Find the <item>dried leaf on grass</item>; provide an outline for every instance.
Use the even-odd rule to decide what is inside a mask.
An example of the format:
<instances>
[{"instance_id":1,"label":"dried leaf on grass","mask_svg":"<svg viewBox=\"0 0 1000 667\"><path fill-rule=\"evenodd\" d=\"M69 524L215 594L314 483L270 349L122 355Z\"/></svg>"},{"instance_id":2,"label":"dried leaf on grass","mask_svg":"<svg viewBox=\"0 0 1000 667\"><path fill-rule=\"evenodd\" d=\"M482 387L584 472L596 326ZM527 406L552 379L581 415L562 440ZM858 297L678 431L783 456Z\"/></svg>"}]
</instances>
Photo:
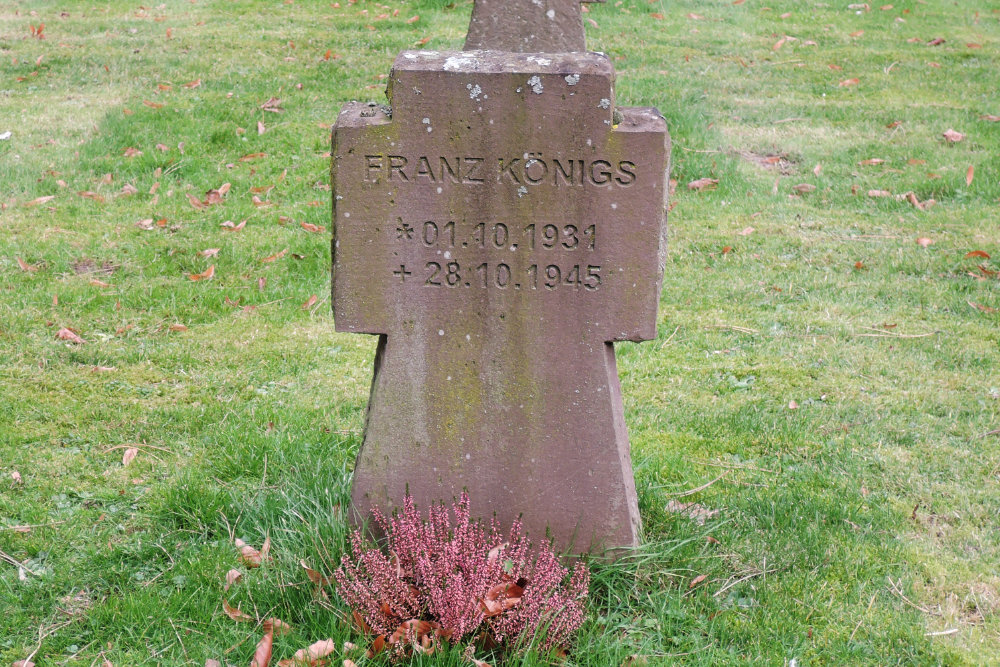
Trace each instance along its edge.
<instances>
[{"instance_id":1,"label":"dried leaf on grass","mask_svg":"<svg viewBox=\"0 0 1000 667\"><path fill-rule=\"evenodd\" d=\"M965 255L965 259L974 258L990 259L991 256L986 252L981 250L974 250L969 252Z\"/></svg>"},{"instance_id":2,"label":"dried leaf on grass","mask_svg":"<svg viewBox=\"0 0 1000 667\"><path fill-rule=\"evenodd\" d=\"M202 273L190 274L188 275L189 279L193 281L198 281L211 279L214 275L215 269L214 265L212 265Z\"/></svg>"},{"instance_id":3,"label":"dried leaf on grass","mask_svg":"<svg viewBox=\"0 0 1000 667\"><path fill-rule=\"evenodd\" d=\"M259 567L263 561L269 559L270 541L270 537L266 538L262 547L259 551L242 540L238 538L233 541L240 553L240 558L248 567L253 568Z\"/></svg>"},{"instance_id":4,"label":"dried leaf on grass","mask_svg":"<svg viewBox=\"0 0 1000 667\"><path fill-rule=\"evenodd\" d=\"M957 143L963 141L967 135L949 128L941 135L950 143Z\"/></svg>"},{"instance_id":5,"label":"dried leaf on grass","mask_svg":"<svg viewBox=\"0 0 1000 667\"><path fill-rule=\"evenodd\" d=\"M97 193L90 191L81 191L76 193L81 197L94 200L100 203L105 203L105 198Z\"/></svg>"},{"instance_id":6,"label":"dried leaf on grass","mask_svg":"<svg viewBox=\"0 0 1000 667\"><path fill-rule=\"evenodd\" d=\"M718 179L714 179L706 177L689 182L687 186L689 190L698 191L702 191L708 189L712 189L716 188L719 182Z\"/></svg>"},{"instance_id":7,"label":"dried leaf on grass","mask_svg":"<svg viewBox=\"0 0 1000 667\"><path fill-rule=\"evenodd\" d=\"M262 623L262 627L267 631L272 632L278 636L290 633L292 630L291 626L277 618L272 617L267 619Z\"/></svg>"},{"instance_id":8,"label":"dried leaf on grass","mask_svg":"<svg viewBox=\"0 0 1000 667\"><path fill-rule=\"evenodd\" d=\"M237 607L232 606L223 598L222 604L223 610L226 615L233 620L239 622L251 622L255 620L254 618Z\"/></svg>"},{"instance_id":9,"label":"dried leaf on grass","mask_svg":"<svg viewBox=\"0 0 1000 667\"><path fill-rule=\"evenodd\" d=\"M671 500L666 504L665 509L672 513L686 515L700 525L704 525L709 520L713 518L719 514L720 510L714 509L709 509L698 503L683 503L675 500Z\"/></svg>"},{"instance_id":10,"label":"dried leaf on grass","mask_svg":"<svg viewBox=\"0 0 1000 667\"><path fill-rule=\"evenodd\" d=\"M287 254L288 250L287 248L275 254L261 259L260 261L264 263L271 263L283 257Z\"/></svg>"},{"instance_id":11,"label":"dried leaf on grass","mask_svg":"<svg viewBox=\"0 0 1000 667\"><path fill-rule=\"evenodd\" d=\"M226 575L226 582L223 590L227 593L231 586L237 583L242 579L243 573L235 569L230 569Z\"/></svg>"},{"instance_id":12,"label":"dried leaf on grass","mask_svg":"<svg viewBox=\"0 0 1000 667\"><path fill-rule=\"evenodd\" d=\"M39 197L24 204L26 208L46 203L54 199L55 197L54 195L45 196Z\"/></svg>"},{"instance_id":13,"label":"dried leaf on grass","mask_svg":"<svg viewBox=\"0 0 1000 667\"><path fill-rule=\"evenodd\" d=\"M122 459L122 463L123 467L127 467L136 457L139 451L137 447L130 447L125 450Z\"/></svg>"},{"instance_id":14,"label":"dried leaf on grass","mask_svg":"<svg viewBox=\"0 0 1000 667\"><path fill-rule=\"evenodd\" d=\"M273 631L266 631L264 635L258 644L253 658L249 667L268 667L272 655L273 639L274 634Z\"/></svg>"},{"instance_id":15,"label":"dried leaf on grass","mask_svg":"<svg viewBox=\"0 0 1000 667\"><path fill-rule=\"evenodd\" d=\"M304 560L300 560L300 566L305 570L307 575L312 583L322 586L327 586L331 585L331 579L322 575L320 572L309 567Z\"/></svg>"},{"instance_id":16,"label":"dried leaf on grass","mask_svg":"<svg viewBox=\"0 0 1000 667\"><path fill-rule=\"evenodd\" d=\"M322 664L322 659L333 653L336 649L336 645L332 639L326 639L314 643L308 647L297 651L291 659L282 660L278 662L279 667L304 667Z\"/></svg>"},{"instance_id":17,"label":"dried leaf on grass","mask_svg":"<svg viewBox=\"0 0 1000 667\"><path fill-rule=\"evenodd\" d=\"M934 244L934 240L927 237L918 237L915 242L922 247L926 248L933 244Z\"/></svg>"},{"instance_id":18,"label":"dried leaf on grass","mask_svg":"<svg viewBox=\"0 0 1000 667\"><path fill-rule=\"evenodd\" d=\"M25 272L35 272L38 270L38 266L32 265L27 263L20 257L15 257L20 269Z\"/></svg>"},{"instance_id":19,"label":"dried leaf on grass","mask_svg":"<svg viewBox=\"0 0 1000 667\"><path fill-rule=\"evenodd\" d=\"M985 313L990 314L1000 312L995 308L983 305L972 301L966 302L972 307Z\"/></svg>"},{"instance_id":20,"label":"dried leaf on grass","mask_svg":"<svg viewBox=\"0 0 1000 667\"><path fill-rule=\"evenodd\" d=\"M86 341L82 338L70 328L60 328L56 334L56 338L76 344L84 344Z\"/></svg>"}]
</instances>

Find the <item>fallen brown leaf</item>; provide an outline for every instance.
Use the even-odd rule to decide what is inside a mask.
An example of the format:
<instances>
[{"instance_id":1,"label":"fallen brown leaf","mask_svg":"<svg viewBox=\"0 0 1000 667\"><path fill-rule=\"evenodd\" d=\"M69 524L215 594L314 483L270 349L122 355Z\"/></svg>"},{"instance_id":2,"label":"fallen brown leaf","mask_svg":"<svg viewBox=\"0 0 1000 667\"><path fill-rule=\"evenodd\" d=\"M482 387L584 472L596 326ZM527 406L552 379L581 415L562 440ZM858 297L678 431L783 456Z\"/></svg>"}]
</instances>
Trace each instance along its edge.
<instances>
[{"instance_id":1,"label":"fallen brown leaf","mask_svg":"<svg viewBox=\"0 0 1000 667\"><path fill-rule=\"evenodd\" d=\"M221 248L209 248L204 250L197 253L198 256L205 257L213 257L217 255Z\"/></svg>"},{"instance_id":2,"label":"fallen brown leaf","mask_svg":"<svg viewBox=\"0 0 1000 667\"><path fill-rule=\"evenodd\" d=\"M325 586L331 585L331 581L329 578L325 577L319 572L307 566L304 560L300 560L300 566L305 570L307 575L311 582L318 585Z\"/></svg>"},{"instance_id":3,"label":"fallen brown leaf","mask_svg":"<svg viewBox=\"0 0 1000 667\"><path fill-rule=\"evenodd\" d=\"M861 81L857 78L851 78L840 81L838 85L841 87L848 87L858 85Z\"/></svg>"},{"instance_id":4,"label":"fallen brown leaf","mask_svg":"<svg viewBox=\"0 0 1000 667\"><path fill-rule=\"evenodd\" d=\"M134 460L138 453L138 448L134 447L130 447L125 450L122 459L122 463L123 467L127 467Z\"/></svg>"},{"instance_id":5,"label":"fallen brown leaf","mask_svg":"<svg viewBox=\"0 0 1000 667\"><path fill-rule=\"evenodd\" d=\"M1000 116L987 114L980 117L980 119L985 120L991 122L1000 122Z\"/></svg>"},{"instance_id":6,"label":"fallen brown leaf","mask_svg":"<svg viewBox=\"0 0 1000 667\"><path fill-rule=\"evenodd\" d=\"M230 189L231 185L229 182L225 183L217 189L208 190L204 204L209 205L221 203L223 199Z\"/></svg>"},{"instance_id":7,"label":"fallen brown leaf","mask_svg":"<svg viewBox=\"0 0 1000 667\"><path fill-rule=\"evenodd\" d=\"M77 193L79 196L97 201L100 203L105 203L105 198L97 193L90 191L82 191Z\"/></svg>"},{"instance_id":8,"label":"fallen brown leaf","mask_svg":"<svg viewBox=\"0 0 1000 667\"><path fill-rule=\"evenodd\" d=\"M982 250L975 250L968 252L965 256L966 259L971 258L975 258L990 259L991 256L986 252Z\"/></svg>"},{"instance_id":9,"label":"fallen brown leaf","mask_svg":"<svg viewBox=\"0 0 1000 667\"><path fill-rule=\"evenodd\" d=\"M134 147L127 147L123 152L124 157L134 157L142 155L142 151Z\"/></svg>"},{"instance_id":10,"label":"fallen brown leaf","mask_svg":"<svg viewBox=\"0 0 1000 667\"><path fill-rule=\"evenodd\" d=\"M233 620L237 622L251 622L255 620L253 617L236 607L231 606L224 598L222 604L224 613Z\"/></svg>"},{"instance_id":11,"label":"fallen brown leaf","mask_svg":"<svg viewBox=\"0 0 1000 667\"><path fill-rule=\"evenodd\" d=\"M205 271L201 273L191 274L188 275L189 279L193 281L198 281L211 279L214 275L215 270L214 265L210 265Z\"/></svg>"},{"instance_id":12,"label":"fallen brown leaf","mask_svg":"<svg viewBox=\"0 0 1000 667\"><path fill-rule=\"evenodd\" d=\"M259 261L266 263L271 263L283 257L287 254L288 250L287 248L273 255L264 258Z\"/></svg>"},{"instance_id":13,"label":"fallen brown leaf","mask_svg":"<svg viewBox=\"0 0 1000 667\"><path fill-rule=\"evenodd\" d=\"M915 240L917 244L924 248L926 248L935 243L933 240L927 237L919 237Z\"/></svg>"},{"instance_id":14,"label":"fallen brown leaf","mask_svg":"<svg viewBox=\"0 0 1000 667\"><path fill-rule=\"evenodd\" d=\"M703 574L694 578L689 584L689 589L695 588L699 584L706 580L708 575Z\"/></svg>"},{"instance_id":15,"label":"fallen brown leaf","mask_svg":"<svg viewBox=\"0 0 1000 667\"><path fill-rule=\"evenodd\" d=\"M263 122L259 121L257 123L257 129L258 135L262 135L266 132L266 128Z\"/></svg>"},{"instance_id":16,"label":"fallen brown leaf","mask_svg":"<svg viewBox=\"0 0 1000 667\"><path fill-rule=\"evenodd\" d=\"M307 231L315 233L324 232L326 227L316 225L311 223L303 222L300 223L301 227Z\"/></svg>"},{"instance_id":17,"label":"fallen brown leaf","mask_svg":"<svg viewBox=\"0 0 1000 667\"><path fill-rule=\"evenodd\" d=\"M966 176L966 180L967 186L971 186L974 178L975 170L974 166L970 165L967 170Z\"/></svg>"},{"instance_id":18,"label":"fallen brown leaf","mask_svg":"<svg viewBox=\"0 0 1000 667\"><path fill-rule=\"evenodd\" d=\"M27 272L34 272L38 270L38 266L28 264L20 257L15 257L17 263L22 271Z\"/></svg>"},{"instance_id":19,"label":"fallen brown leaf","mask_svg":"<svg viewBox=\"0 0 1000 667\"><path fill-rule=\"evenodd\" d=\"M884 190L870 190L867 192L867 196L873 198L891 197L892 196L891 192Z\"/></svg>"},{"instance_id":20,"label":"fallen brown leaf","mask_svg":"<svg viewBox=\"0 0 1000 667\"><path fill-rule=\"evenodd\" d=\"M861 166L866 166L879 165L884 163L885 159L875 158L860 161L859 164Z\"/></svg>"},{"instance_id":21,"label":"fallen brown leaf","mask_svg":"<svg viewBox=\"0 0 1000 667\"><path fill-rule=\"evenodd\" d=\"M244 228L247 220L243 220L239 223L235 224L231 221L226 221L220 224L223 229L227 231L238 231Z\"/></svg>"},{"instance_id":22,"label":"fallen brown leaf","mask_svg":"<svg viewBox=\"0 0 1000 667\"><path fill-rule=\"evenodd\" d=\"M941 135L950 143L957 143L963 141L967 135L949 128Z\"/></svg>"},{"instance_id":23,"label":"fallen brown leaf","mask_svg":"<svg viewBox=\"0 0 1000 667\"><path fill-rule=\"evenodd\" d=\"M224 592L228 592L229 588L233 585L237 583L242 579L243 573L235 569L230 569L226 575L226 582L224 586Z\"/></svg>"},{"instance_id":24,"label":"fallen brown leaf","mask_svg":"<svg viewBox=\"0 0 1000 667\"><path fill-rule=\"evenodd\" d=\"M168 330L175 332L184 332L188 330L188 327L182 324L177 323L169 325Z\"/></svg>"},{"instance_id":25,"label":"fallen brown leaf","mask_svg":"<svg viewBox=\"0 0 1000 667\"><path fill-rule=\"evenodd\" d=\"M207 205L200 200L200 199L189 193L186 196L191 206L197 210L205 209Z\"/></svg>"},{"instance_id":26,"label":"fallen brown leaf","mask_svg":"<svg viewBox=\"0 0 1000 667\"><path fill-rule=\"evenodd\" d=\"M385 650L386 642L384 635L379 635L374 639L365 656L370 659L379 654Z\"/></svg>"},{"instance_id":27,"label":"fallen brown leaf","mask_svg":"<svg viewBox=\"0 0 1000 667\"><path fill-rule=\"evenodd\" d=\"M272 656L273 638L274 634L273 631L266 631L264 635L258 644L253 658L249 667L268 667Z\"/></svg>"},{"instance_id":28,"label":"fallen brown leaf","mask_svg":"<svg viewBox=\"0 0 1000 667\"><path fill-rule=\"evenodd\" d=\"M292 630L291 626L277 618L272 617L265 620L262 625L265 631L271 631L278 636L290 633Z\"/></svg>"},{"instance_id":29,"label":"fallen brown leaf","mask_svg":"<svg viewBox=\"0 0 1000 667\"><path fill-rule=\"evenodd\" d=\"M21 474L16 470L11 472L12 483L16 485L23 484Z\"/></svg>"},{"instance_id":30,"label":"fallen brown leaf","mask_svg":"<svg viewBox=\"0 0 1000 667\"><path fill-rule=\"evenodd\" d=\"M919 210L925 210L925 204L921 202L914 192L910 191L910 192L905 193L906 200Z\"/></svg>"},{"instance_id":31,"label":"fallen brown leaf","mask_svg":"<svg viewBox=\"0 0 1000 667\"><path fill-rule=\"evenodd\" d=\"M266 157L268 153L262 152L257 152L242 156L239 160L241 162L246 162L260 158Z\"/></svg>"},{"instance_id":32,"label":"fallen brown leaf","mask_svg":"<svg viewBox=\"0 0 1000 667\"><path fill-rule=\"evenodd\" d=\"M48 196L42 196L25 203L23 207L30 207L46 203L54 199L55 197L53 194Z\"/></svg>"},{"instance_id":33,"label":"fallen brown leaf","mask_svg":"<svg viewBox=\"0 0 1000 667\"><path fill-rule=\"evenodd\" d=\"M313 294L309 298L306 302L302 304L301 309L303 310L307 310L313 307L316 303L318 299L317 295Z\"/></svg>"},{"instance_id":34,"label":"fallen brown leaf","mask_svg":"<svg viewBox=\"0 0 1000 667\"><path fill-rule=\"evenodd\" d=\"M792 186L792 188L796 193L803 194L812 192L816 190L816 186L811 184L803 183Z\"/></svg>"},{"instance_id":35,"label":"fallen brown leaf","mask_svg":"<svg viewBox=\"0 0 1000 667\"><path fill-rule=\"evenodd\" d=\"M977 302L968 301L967 303L971 306L985 313L991 314L999 312L996 308L994 308L976 303Z\"/></svg>"},{"instance_id":36,"label":"fallen brown leaf","mask_svg":"<svg viewBox=\"0 0 1000 667\"><path fill-rule=\"evenodd\" d=\"M280 105L280 99L274 97L270 97L266 102L262 104L260 108L266 111L277 113L283 112L283 108Z\"/></svg>"},{"instance_id":37,"label":"fallen brown leaf","mask_svg":"<svg viewBox=\"0 0 1000 667\"><path fill-rule=\"evenodd\" d=\"M689 190L698 191L709 189L714 189L719 183L718 179L714 179L706 177L689 182L687 186Z\"/></svg>"},{"instance_id":38,"label":"fallen brown leaf","mask_svg":"<svg viewBox=\"0 0 1000 667\"><path fill-rule=\"evenodd\" d=\"M265 541L260 551L250 546L245 542L239 538L235 539L234 543L240 553L240 558L248 567L253 568L259 567L263 561L269 559L270 539L268 536Z\"/></svg>"},{"instance_id":39,"label":"fallen brown leaf","mask_svg":"<svg viewBox=\"0 0 1000 667\"><path fill-rule=\"evenodd\" d=\"M290 664L297 665L310 665L328 656L336 650L336 646L332 638L315 642L308 647L297 651L293 656Z\"/></svg>"},{"instance_id":40,"label":"fallen brown leaf","mask_svg":"<svg viewBox=\"0 0 1000 667\"><path fill-rule=\"evenodd\" d=\"M56 336L58 339L77 344L82 344L87 342L69 328L62 328L57 331Z\"/></svg>"}]
</instances>

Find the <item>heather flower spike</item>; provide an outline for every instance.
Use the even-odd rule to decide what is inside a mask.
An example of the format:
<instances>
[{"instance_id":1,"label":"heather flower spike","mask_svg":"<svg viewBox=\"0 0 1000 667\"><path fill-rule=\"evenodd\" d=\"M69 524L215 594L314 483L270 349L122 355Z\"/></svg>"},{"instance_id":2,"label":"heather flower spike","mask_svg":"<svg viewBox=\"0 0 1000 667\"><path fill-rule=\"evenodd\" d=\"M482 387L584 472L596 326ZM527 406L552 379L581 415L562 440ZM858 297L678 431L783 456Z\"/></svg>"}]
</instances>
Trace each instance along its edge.
<instances>
[{"instance_id":1,"label":"heather flower spike","mask_svg":"<svg viewBox=\"0 0 1000 667\"><path fill-rule=\"evenodd\" d=\"M397 659L414 653L433 653L442 641L515 649L532 646L542 651L565 648L583 621L590 574L583 562L577 561L571 577L553 552L550 543L543 541L535 551L517 520L504 535L495 519L488 527L471 519L469 497L464 494L450 509L442 504L429 508L426 521L408 495L399 511L391 519L376 510L373 514L374 523L386 537L385 551L367 543L360 529L351 534L351 549L334 575L339 595L351 608L357 626L376 635L369 652L370 656L388 649Z\"/></svg>"}]
</instances>

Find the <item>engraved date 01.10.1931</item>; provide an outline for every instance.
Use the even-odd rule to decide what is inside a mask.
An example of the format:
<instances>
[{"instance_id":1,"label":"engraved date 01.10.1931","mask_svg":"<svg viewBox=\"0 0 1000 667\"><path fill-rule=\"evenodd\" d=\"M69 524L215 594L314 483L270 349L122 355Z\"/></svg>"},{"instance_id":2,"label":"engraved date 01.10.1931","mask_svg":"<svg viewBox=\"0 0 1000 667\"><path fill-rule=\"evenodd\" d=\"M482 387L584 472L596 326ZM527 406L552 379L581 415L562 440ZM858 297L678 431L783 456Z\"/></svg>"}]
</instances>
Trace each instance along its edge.
<instances>
[{"instance_id":1,"label":"engraved date 01.10.1931","mask_svg":"<svg viewBox=\"0 0 1000 667\"><path fill-rule=\"evenodd\" d=\"M400 221L395 230L397 240L417 242L427 248L507 249L513 251L520 249L527 251L541 250L596 250L596 225L580 226L572 224L558 225L554 224L513 226L501 222L460 225L453 221L442 223L427 221L414 225Z\"/></svg>"}]
</instances>

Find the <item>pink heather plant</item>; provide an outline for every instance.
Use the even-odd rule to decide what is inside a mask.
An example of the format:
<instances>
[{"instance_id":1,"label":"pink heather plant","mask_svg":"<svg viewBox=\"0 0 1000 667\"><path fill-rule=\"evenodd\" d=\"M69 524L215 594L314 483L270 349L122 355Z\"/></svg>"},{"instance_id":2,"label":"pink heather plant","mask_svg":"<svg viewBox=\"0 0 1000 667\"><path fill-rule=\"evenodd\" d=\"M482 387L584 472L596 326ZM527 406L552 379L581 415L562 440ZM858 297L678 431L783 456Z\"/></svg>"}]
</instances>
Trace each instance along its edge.
<instances>
[{"instance_id":1,"label":"pink heather plant","mask_svg":"<svg viewBox=\"0 0 1000 667\"><path fill-rule=\"evenodd\" d=\"M341 566L334 574L338 593L378 636L375 643L396 638L395 651L400 656L406 648L399 638L417 646L421 638L425 652L430 642L408 630L422 620L425 633L434 626L435 638L510 648L536 647L542 651L565 648L584 619L590 572L579 560L567 584L567 572L546 541L535 552L517 520L505 537L494 519L487 530L482 523L470 519L469 497L465 494L449 509L443 505L431 507L426 522L407 495L402 510L390 519L375 509L374 520L386 538L386 551L367 546L360 530L351 535L351 555L344 555Z\"/></svg>"}]
</instances>

